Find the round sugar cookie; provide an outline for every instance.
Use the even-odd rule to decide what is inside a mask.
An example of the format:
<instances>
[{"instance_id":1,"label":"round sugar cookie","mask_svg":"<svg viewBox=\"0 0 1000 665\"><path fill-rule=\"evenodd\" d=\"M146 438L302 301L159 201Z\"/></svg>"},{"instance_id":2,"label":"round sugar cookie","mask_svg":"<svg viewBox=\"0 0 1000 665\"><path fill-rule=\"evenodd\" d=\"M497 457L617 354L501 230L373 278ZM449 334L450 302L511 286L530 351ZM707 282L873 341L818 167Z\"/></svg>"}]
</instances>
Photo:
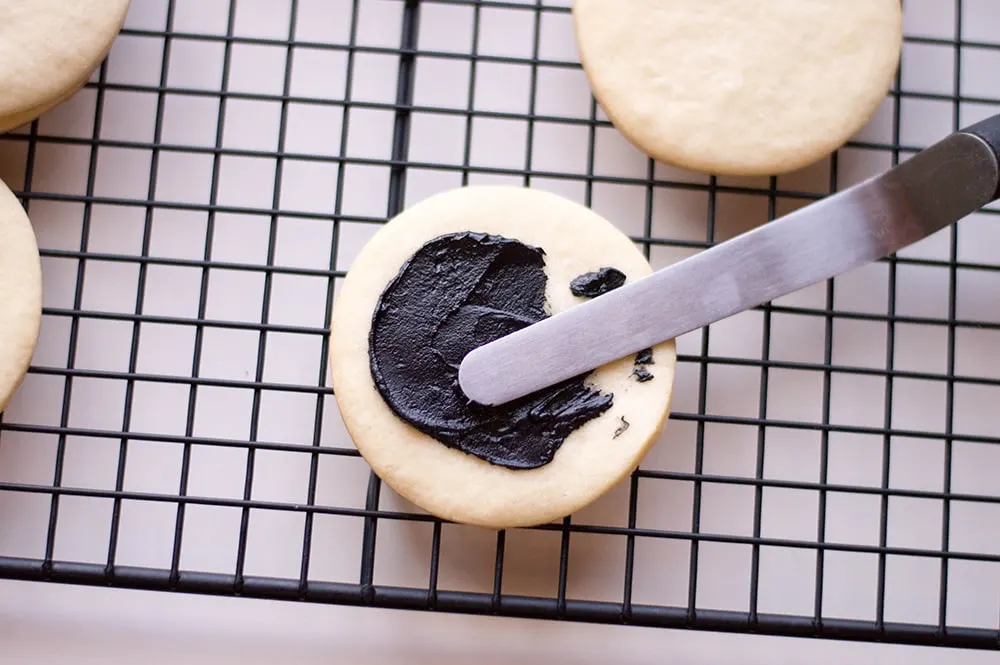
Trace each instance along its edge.
<instances>
[{"instance_id":1,"label":"round sugar cookie","mask_svg":"<svg viewBox=\"0 0 1000 665\"><path fill-rule=\"evenodd\" d=\"M109 51L122 26L131 0L0 0L0 97L0 131L6 131L31 121L70 97L83 86Z\"/></svg>"},{"instance_id":2,"label":"round sugar cookie","mask_svg":"<svg viewBox=\"0 0 1000 665\"><path fill-rule=\"evenodd\" d=\"M477 186L456 189L428 198L387 222L360 251L343 282L332 313L331 367L334 392L348 432L377 475L407 500L443 519L497 529L547 523L578 511L628 475L655 441L669 416L677 349L673 340L509 404L489 408L468 401L458 384L458 367L466 352L530 323L567 309L653 272L648 262L627 236L589 209L551 193L519 187Z\"/></svg>"},{"instance_id":3,"label":"round sugar cookie","mask_svg":"<svg viewBox=\"0 0 1000 665\"><path fill-rule=\"evenodd\" d=\"M12 396L22 383L35 349L40 331L42 302L42 275L38 249L34 233L23 207L7 186L0 181L0 413L4 410Z\"/></svg>"},{"instance_id":4,"label":"round sugar cookie","mask_svg":"<svg viewBox=\"0 0 1000 665\"><path fill-rule=\"evenodd\" d=\"M580 57L595 97L613 124L637 148L660 161L698 172L721 175L775 175L808 166L838 149L868 122L890 89L899 61L902 43L902 9L898 0L576 0L572 10Z\"/></svg>"}]
</instances>

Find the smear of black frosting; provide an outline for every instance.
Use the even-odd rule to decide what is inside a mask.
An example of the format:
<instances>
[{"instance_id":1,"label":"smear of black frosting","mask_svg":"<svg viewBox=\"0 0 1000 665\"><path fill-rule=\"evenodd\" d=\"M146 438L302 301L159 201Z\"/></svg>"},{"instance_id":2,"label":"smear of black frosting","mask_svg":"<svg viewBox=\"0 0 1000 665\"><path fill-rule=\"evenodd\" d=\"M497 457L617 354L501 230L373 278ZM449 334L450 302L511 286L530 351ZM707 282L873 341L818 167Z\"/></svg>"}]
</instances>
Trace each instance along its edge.
<instances>
[{"instance_id":1,"label":"smear of black frosting","mask_svg":"<svg viewBox=\"0 0 1000 665\"><path fill-rule=\"evenodd\" d=\"M564 441L574 430L610 409L614 397L585 385L585 374L507 404L489 407L469 401L458 384L458 368L465 355L473 349L545 318L546 281L544 251L505 237L467 232L440 236L425 244L406 262L381 295L373 317L369 340L369 357L372 376L382 397L399 417L444 444L500 466L515 469L532 469L548 464ZM617 275L609 272L598 278L598 289L618 281Z\"/></svg>"}]
</instances>

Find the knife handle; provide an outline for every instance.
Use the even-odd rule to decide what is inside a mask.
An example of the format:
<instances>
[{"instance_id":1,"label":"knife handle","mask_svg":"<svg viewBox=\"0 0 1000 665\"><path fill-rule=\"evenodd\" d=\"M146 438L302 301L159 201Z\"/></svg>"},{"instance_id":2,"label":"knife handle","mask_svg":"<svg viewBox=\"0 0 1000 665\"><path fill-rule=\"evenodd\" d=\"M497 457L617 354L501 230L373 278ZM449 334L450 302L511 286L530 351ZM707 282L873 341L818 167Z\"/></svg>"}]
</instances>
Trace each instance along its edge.
<instances>
[{"instance_id":1,"label":"knife handle","mask_svg":"<svg viewBox=\"0 0 1000 665\"><path fill-rule=\"evenodd\" d=\"M1000 164L1000 114L974 124L961 131L961 132L974 135L986 142L993 152L998 164ZM993 200L1000 199L1000 182L998 182L998 188Z\"/></svg>"}]
</instances>

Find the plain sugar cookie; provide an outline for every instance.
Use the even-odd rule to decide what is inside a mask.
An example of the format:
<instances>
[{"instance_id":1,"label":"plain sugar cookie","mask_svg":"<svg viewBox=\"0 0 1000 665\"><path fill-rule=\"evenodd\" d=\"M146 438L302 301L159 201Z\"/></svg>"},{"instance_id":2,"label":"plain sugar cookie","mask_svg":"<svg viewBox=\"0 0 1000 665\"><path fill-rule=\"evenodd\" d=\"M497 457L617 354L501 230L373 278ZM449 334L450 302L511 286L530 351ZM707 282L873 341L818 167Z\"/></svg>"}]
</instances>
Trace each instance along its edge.
<instances>
[{"instance_id":1,"label":"plain sugar cookie","mask_svg":"<svg viewBox=\"0 0 1000 665\"><path fill-rule=\"evenodd\" d=\"M651 273L652 268L633 242L613 225L585 207L551 193L519 187L479 186L455 189L426 199L386 223L362 249L341 285L334 309L330 344L333 388L344 422L358 449L379 477L403 497L440 518L497 529L539 524L562 518L590 503L634 470L662 430L670 411L676 356L675 342L669 341L513 403L490 408L469 402L457 384L458 367L465 354L475 347Z\"/></svg>"},{"instance_id":2,"label":"plain sugar cookie","mask_svg":"<svg viewBox=\"0 0 1000 665\"><path fill-rule=\"evenodd\" d=\"M5 409L11 397L21 384L27 371L37 343L41 325L42 279L40 260L35 236L23 207L6 185L0 182L0 413Z\"/></svg>"},{"instance_id":3,"label":"plain sugar cookie","mask_svg":"<svg viewBox=\"0 0 1000 665\"><path fill-rule=\"evenodd\" d=\"M574 0L573 14L580 58L596 98L614 126L639 149L660 161L698 172L722 175L775 175L807 166L838 149L866 124L889 91L900 60L902 41L902 8L898 0Z\"/></svg>"},{"instance_id":4,"label":"plain sugar cookie","mask_svg":"<svg viewBox=\"0 0 1000 665\"><path fill-rule=\"evenodd\" d=\"M83 86L109 51L123 24L130 4L130 0L0 0L0 97L0 131L6 131L31 121L70 97Z\"/></svg>"}]
</instances>

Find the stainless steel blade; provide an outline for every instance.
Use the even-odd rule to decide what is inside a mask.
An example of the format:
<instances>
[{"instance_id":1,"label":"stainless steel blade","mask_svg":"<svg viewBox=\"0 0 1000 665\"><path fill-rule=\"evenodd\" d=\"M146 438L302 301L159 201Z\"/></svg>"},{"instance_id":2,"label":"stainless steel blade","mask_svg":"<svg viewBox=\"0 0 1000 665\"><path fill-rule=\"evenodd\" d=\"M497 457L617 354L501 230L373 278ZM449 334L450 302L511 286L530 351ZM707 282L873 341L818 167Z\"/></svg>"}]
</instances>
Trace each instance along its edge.
<instances>
[{"instance_id":1,"label":"stainless steel blade","mask_svg":"<svg viewBox=\"0 0 1000 665\"><path fill-rule=\"evenodd\" d=\"M505 403L813 284L885 257L971 214L995 198L1000 177L996 156L988 143L976 135L957 132L883 174L718 245L646 277L473 350L462 360L459 382L469 399L488 406Z\"/></svg>"}]
</instances>

